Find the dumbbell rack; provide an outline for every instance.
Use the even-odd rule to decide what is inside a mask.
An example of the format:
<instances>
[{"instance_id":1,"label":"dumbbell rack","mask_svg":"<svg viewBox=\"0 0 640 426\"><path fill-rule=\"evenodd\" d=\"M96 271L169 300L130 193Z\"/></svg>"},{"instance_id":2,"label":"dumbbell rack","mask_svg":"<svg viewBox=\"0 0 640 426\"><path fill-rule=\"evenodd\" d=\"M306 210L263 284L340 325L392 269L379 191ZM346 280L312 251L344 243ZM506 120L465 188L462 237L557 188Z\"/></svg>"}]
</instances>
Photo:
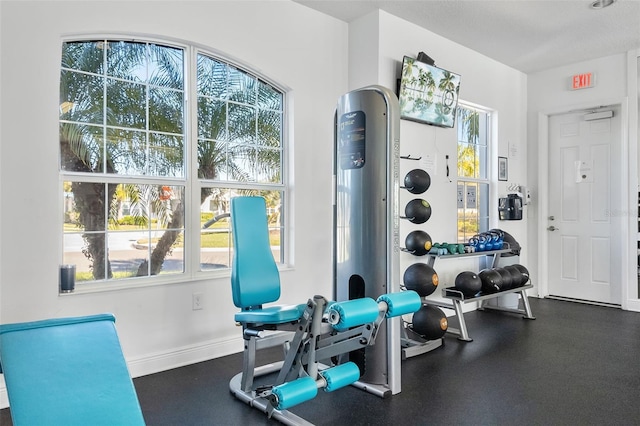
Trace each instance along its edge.
<instances>
[{"instance_id":1,"label":"dumbbell rack","mask_svg":"<svg viewBox=\"0 0 640 426\"><path fill-rule=\"evenodd\" d=\"M499 258L499 254L510 252L513 251L509 248L505 249L484 251L470 253L454 254L447 254L441 255L430 253L427 254L428 259L426 263L433 268L436 259L448 259L466 257L489 256L493 257L491 268L496 267L497 261Z\"/></svg>"},{"instance_id":2,"label":"dumbbell rack","mask_svg":"<svg viewBox=\"0 0 640 426\"><path fill-rule=\"evenodd\" d=\"M469 336L461 305L472 302L480 302L478 310L494 310L520 314L523 314L525 319L535 319L532 313L526 292L534 286L530 283L523 286L511 289L488 294L481 294L471 297L467 297L461 292L452 287L442 289L442 296L450 300L444 301L425 299L423 297L423 303L454 310L459 322L459 329L449 327L447 333L458 335L458 339L463 341L470 342L473 340ZM436 259L440 258L445 259L475 256L493 256L491 268L496 267L499 258L499 254L510 252L512 249L503 249L470 253L445 255L427 254L428 258L427 264L433 267ZM510 293L519 293L523 303L523 309L513 309L496 306L486 305L485 301Z\"/></svg>"}]
</instances>

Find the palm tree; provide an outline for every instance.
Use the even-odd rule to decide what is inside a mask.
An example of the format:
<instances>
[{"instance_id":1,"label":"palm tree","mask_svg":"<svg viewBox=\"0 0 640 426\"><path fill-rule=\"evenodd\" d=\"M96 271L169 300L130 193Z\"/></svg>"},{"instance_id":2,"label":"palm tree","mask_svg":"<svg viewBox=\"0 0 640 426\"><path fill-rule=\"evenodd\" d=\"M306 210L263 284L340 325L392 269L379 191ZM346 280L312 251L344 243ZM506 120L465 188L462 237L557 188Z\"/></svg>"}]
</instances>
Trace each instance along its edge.
<instances>
[{"instance_id":1,"label":"palm tree","mask_svg":"<svg viewBox=\"0 0 640 426\"><path fill-rule=\"evenodd\" d=\"M281 132L281 114L268 114L265 109L246 108L241 105L257 103L255 97L260 95L259 88L260 82L256 79L246 79L243 72L225 72L225 66L203 55L198 56L198 81L208 86L209 90L226 90L230 102L211 102L211 98L198 96L198 123L199 135L206 135L208 140L198 140L198 178L205 180L215 180L220 172L224 172L234 181L248 181L252 176L240 165L242 161L247 161L256 167L255 173L279 170L280 150L256 149L246 142L256 143L256 125L258 129L258 135L262 136L260 142L269 147L279 145ZM149 266L149 274L154 275L158 274L166 257L179 235L184 222L182 213L184 209L181 200L166 229L151 254ZM213 188L202 186L200 198L200 205L215 192ZM267 107L280 108L280 100L266 98ZM138 275L146 275L147 261L143 261L138 270ZM229 113L230 107L237 113ZM206 93L204 86L199 92ZM236 89L228 91L228 86Z\"/></svg>"},{"instance_id":2,"label":"palm tree","mask_svg":"<svg viewBox=\"0 0 640 426\"><path fill-rule=\"evenodd\" d=\"M420 69L419 76L420 86L420 90L422 95L425 99L427 105L432 104L433 100L433 95L436 86L434 78L431 72L427 70Z\"/></svg>"},{"instance_id":3,"label":"palm tree","mask_svg":"<svg viewBox=\"0 0 640 426\"><path fill-rule=\"evenodd\" d=\"M103 103L103 87L101 78L87 74L63 70L61 74L61 111L60 136L61 166L63 170L86 173L106 172L114 173L113 163L104 157L104 138L100 128L86 123L103 123L105 114ZM71 186L78 215L78 221L84 232L83 236L86 246L82 249L85 255L92 263L94 279L102 279L113 276L106 256L104 227L106 223L106 215L105 200L110 200L115 193L115 187L106 187L103 183L83 182L73 182ZM79 44L66 44L63 50L62 63L63 67L97 73L101 71L103 55L95 49L89 49Z\"/></svg>"},{"instance_id":4,"label":"palm tree","mask_svg":"<svg viewBox=\"0 0 640 426\"><path fill-rule=\"evenodd\" d=\"M164 176L183 176L184 135L183 50L143 43L101 42L65 43L62 60L60 134L62 169L69 172L117 174L130 172ZM272 149L280 144L281 120L280 106L270 105L276 113L268 111L270 104L279 101L263 95L264 109L245 107L251 101L256 104L257 99L246 99L252 93L258 93L262 83L254 78L246 78L242 72L229 73L225 65L200 55L198 61L198 103L198 178L213 181L223 172L232 180L246 181L252 178L242 163L257 164L255 173L271 174L280 167L280 149ZM106 213L116 208L122 190L134 205L148 205L146 209L157 215L165 230L149 256L138 268L138 275L154 275L160 273L164 260L184 228L184 196L181 191L173 191L170 200L161 200L162 188L157 185L124 185L74 181L71 186L86 247L82 250L92 262L94 279L112 278L112 274L105 240ZM214 193L213 188L202 188L201 202ZM256 142L256 127L261 138ZM110 78L104 78L106 66ZM119 126L105 128L105 124ZM144 134L145 127L152 131Z\"/></svg>"},{"instance_id":5,"label":"palm tree","mask_svg":"<svg viewBox=\"0 0 640 426\"><path fill-rule=\"evenodd\" d=\"M478 177L479 163L478 143L480 133L479 112L464 108L458 108L459 131L458 136L461 142L464 141L464 143L458 143L458 175L462 177Z\"/></svg>"},{"instance_id":6,"label":"palm tree","mask_svg":"<svg viewBox=\"0 0 640 426\"><path fill-rule=\"evenodd\" d=\"M440 90L445 91L457 91L457 89L454 80L455 80L455 76L451 73L447 70L443 71L443 77L439 80L438 87Z\"/></svg>"}]
</instances>

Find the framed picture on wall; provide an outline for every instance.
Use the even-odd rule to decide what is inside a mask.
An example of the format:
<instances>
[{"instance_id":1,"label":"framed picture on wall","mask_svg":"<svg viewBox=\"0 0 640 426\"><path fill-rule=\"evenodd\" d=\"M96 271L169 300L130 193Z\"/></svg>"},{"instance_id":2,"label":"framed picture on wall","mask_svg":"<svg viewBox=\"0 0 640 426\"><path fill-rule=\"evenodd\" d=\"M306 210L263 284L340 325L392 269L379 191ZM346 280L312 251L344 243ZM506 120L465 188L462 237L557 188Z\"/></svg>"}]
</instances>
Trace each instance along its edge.
<instances>
[{"instance_id":1,"label":"framed picture on wall","mask_svg":"<svg viewBox=\"0 0 640 426\"><path fill-rule=\"evenodd\" d=\"M498 180L501 181L507 181L508 179L508 159L505 157L498 157Z\"/></svg>"}]
</instances>

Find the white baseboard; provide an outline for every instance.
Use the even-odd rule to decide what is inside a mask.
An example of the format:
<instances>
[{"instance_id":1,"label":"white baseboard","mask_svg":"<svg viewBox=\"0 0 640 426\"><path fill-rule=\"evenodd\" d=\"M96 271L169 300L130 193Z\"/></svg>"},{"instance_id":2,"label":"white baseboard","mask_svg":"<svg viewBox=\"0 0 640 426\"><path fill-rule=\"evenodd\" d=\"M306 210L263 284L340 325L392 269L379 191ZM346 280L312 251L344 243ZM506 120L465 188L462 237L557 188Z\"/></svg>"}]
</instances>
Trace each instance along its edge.
<instances>
[{"instance_id":1,"label":"white baseboard","mask_svg":"<svg viewBox=\"0 0 640 426\"><path fill-rule=\"evenodd\" d=\"M239 336L238 338L220 339L174 349L170 351L155 353L136 358L128 358L127 362L131 376L135 378L188 365L237 353L243 351L243 339ZM238 372L242 368L240 364Z\"/></svg>"},{"instance_id":2,"label":"white baseboard","mask_svg":"<svg viewBox=\"0 0 640 426\"><path fill-rule=\"evenodd\" d=\"M213 340L194 345L177 348L168 351L155 353L139 357L127 359L127 363L131 377L138 377L160 372L237 353L243 351L243 338L239 338ZM0 374L0 409L9 407L8 397L3 375ZM238 364L238 372L241 370L242 366Z\"/></svg>"},{"instance_id":3,"label":"white baseboard","mask_svg":"<svg viewBox=\"0 0 640 426\"><path fill-rule=\"evenodd\" d=\"M638 299L628 299L626 305L625 310L637 312L640 312L640 300Z\"/></svg>"}]
</instances>

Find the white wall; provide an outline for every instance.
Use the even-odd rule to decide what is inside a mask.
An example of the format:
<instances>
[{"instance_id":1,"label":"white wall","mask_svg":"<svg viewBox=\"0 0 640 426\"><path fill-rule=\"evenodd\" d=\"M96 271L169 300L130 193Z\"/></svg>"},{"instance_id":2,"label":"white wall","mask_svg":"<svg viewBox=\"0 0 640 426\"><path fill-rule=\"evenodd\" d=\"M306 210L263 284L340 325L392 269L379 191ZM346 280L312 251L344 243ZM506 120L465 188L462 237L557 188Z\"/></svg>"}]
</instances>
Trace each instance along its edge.
<instances>
[{"instance_id":1,"label":"white wall","mask_svg":"<svg viewBox=\"0 0 640 426\"><path fill-rule=\"evenodd\" d=\"M633 310L640 310L636 277L636 256L637 208L636 197L638 185L638 150L637 131L631 131L638 127L637 86L637 51L624 54L618 54L547 70L529 75L527 90L529 94L527 128L529 180L536 201L545 199L547 189L538 185L541 162L545 160L545 154L538 152L546 140L546 117L550 114L614 104L622 104L624 130L623 135L623 155L628 159L623 171L625 179L623 192L626 204L621 211L626 212L629 240L617 254L625 258L622 284L623 308ZM531 247L544 247L544 235L540 236L540 229L545 226L545 207L543 203L534 202L529 227ZM572 91L568 88L570 76L591 71L596 74L596 87ZM536 277L544 271L539 269L544 260L535 250L531 250L533 268L529 271Z\"/></svg>"},{"instance_id":2,"label":"white wall","mask_svg":"<svg viewBox=\"0 0 640 426\"><path fill-rule=\"evenodd\" d=\"M0 102L0 129L3 128L2 124L3 120L2 109L2 102ZM2 223L2 210L3 202L2 197L0 197L0 224ZM0 244L0 277L2 274L2 248ZM0 83L2 80L2 56L0 53ZM2 27L0 24L0 47L2 46ZM2 84L0 84L0 100L3 99L3 95ZM2 161L2 145L0 142L0 165ZM0 287L0 308L2 305L2 297L1 284ZM2 8L0 5L0 23L2 22ZM0 241L2 241L2 227L0 226ZM1 187L2 177L0 173L0 189ZM1 136L0 139L1 142ZM1 314L1 308L0 311Z\"/></svg>"},{"instance_id":3,"label":"white wall","mask_svg":"<svg viewBox=\"0 0 640 426\"><path fill-rule=\"evenodd\" d=\"M3 1L0 5L2 61L0 71L2 126L0 136L0 183L1 203L0 322L6 323L113 311L125 354L135 376L242 350L240 329L234 325L233 316L237 309L233 306L228 277L108 292L58 296L58 267L62 258L60 197L61 191L58 175L58 115L61 36L73 34L135 34L170 38L194 43L226 53L292 89L292 144L293 232L294 268L282 273L284 303L300 303L317 293L332 297L331 266L333 117L337 100L347 89L347 27L345 23L289 1L215 1L39 2ZM191 311L192 292L203 293L204 310Z\"/></svg>"},{"instance_id":4,"label":"white wall","mask_svg":"<svg viewBox=\"0 0 640 426\"><path fill-rule=\"evenodd\" d=\"M490 204L493 217L490 225L510 232L523 247L520 263L527 265L529 255L526 219L519 221L497 221L497 196L506 196L508 184L527 185L526 163L526 75L516 70L422 28L382 11L376 11L350 24L350 47L349 88L353 89L372 84L378 84L396 91L396 79L400 76L403 55L415 57L421 50L433 58L437 65L461 75L460 99L497 111L497 132L491 161L496 162L498 156L509 157L509 182L496 182L496 190ZM455 130L442 128L401 120L401 155L421 156L434 155L437 163L435 173L431 173L432 183L430 189L421 196L431 204L433 212L431 218L424 225L415 225L401 220L401 241L413 229L422 229L429 233L434 242L455 242L457 237L456 228L456 173L457 143ZM440 277L443 286L452 286L457 274L463 270L478 270L477 260L438 260L434 266ZM400 160L400 177L413 168L424 168L424 163L408 160ZM406 253L401 253L401 270L422 259ZM414 195L401 190L400 198L401 212ZM449 156L450 180L446 176L446 155ZM509 155L508 144L515 146L516 155ZM373 54L367 46L380 46Z\"/></svg>"}]
</instances>

